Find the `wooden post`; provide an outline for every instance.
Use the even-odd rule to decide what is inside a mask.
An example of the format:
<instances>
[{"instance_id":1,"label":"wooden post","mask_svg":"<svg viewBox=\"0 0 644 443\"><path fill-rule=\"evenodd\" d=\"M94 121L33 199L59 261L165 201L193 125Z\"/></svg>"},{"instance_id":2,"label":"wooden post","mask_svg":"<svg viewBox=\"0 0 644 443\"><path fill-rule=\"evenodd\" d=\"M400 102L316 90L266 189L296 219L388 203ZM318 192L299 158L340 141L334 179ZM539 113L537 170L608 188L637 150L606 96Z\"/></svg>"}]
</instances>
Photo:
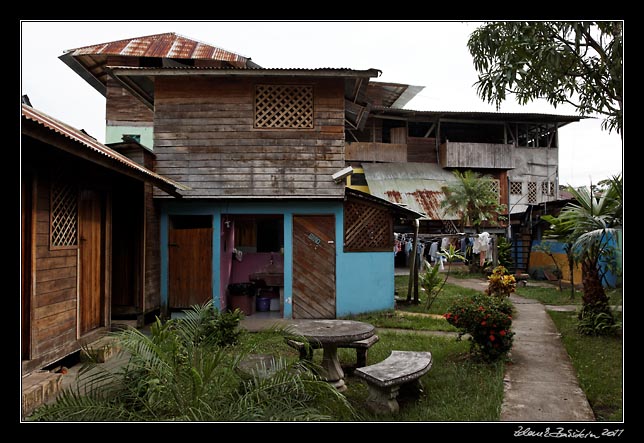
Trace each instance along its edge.
<instances>
[{"instance_id":1,"label":"wooden post","mask_svg":"<svg viewBox=\"0 0 644 443\"><path fill-rule=\"evenodd\" d=\"M419 260L414 260L414 270L413 274L414 286L414 295L413 299L415 304L419 304L420 303L419 298Z\"/></svg>"},{"instance_id":2,"label":"wooden post","mask_svg":"<svg viewBox=\"0 0 644 443\"><path fill-rule=\"evenodd\" d=\"M414 281L414 272L415 262L417 247L419 228L419 223L418 219L414 219L414 240L412 249L410 267L410 271L408 285L408 292L406 300L409 302L411 301L411 297L412 285Z\"/></svg>"}]
</instances>

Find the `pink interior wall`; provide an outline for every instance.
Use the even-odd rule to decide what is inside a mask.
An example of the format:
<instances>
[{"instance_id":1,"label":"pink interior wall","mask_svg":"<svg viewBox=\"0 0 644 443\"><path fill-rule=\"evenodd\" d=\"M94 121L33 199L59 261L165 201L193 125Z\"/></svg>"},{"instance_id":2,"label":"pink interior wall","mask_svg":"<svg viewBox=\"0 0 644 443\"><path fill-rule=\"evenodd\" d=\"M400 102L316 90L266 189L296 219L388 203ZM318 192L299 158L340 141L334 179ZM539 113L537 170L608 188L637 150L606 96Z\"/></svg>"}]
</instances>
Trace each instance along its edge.
<instances>
[{"instance_id":1,"label":"pink interior wall","mask_svg":"<svg viewBox=\"0 0 644 443\"><path fill-rule=\"evenodd\" d=\"M262 269L262 268L270 264L271 253L267 252L263 253L244 253L241 262L234 259L232 265L232 272L229 283L240 283L249 281L249 275ZM272 253L274 264L277 267L283 269L284 256L278 253Z\"/></svg>"}]
</instances>

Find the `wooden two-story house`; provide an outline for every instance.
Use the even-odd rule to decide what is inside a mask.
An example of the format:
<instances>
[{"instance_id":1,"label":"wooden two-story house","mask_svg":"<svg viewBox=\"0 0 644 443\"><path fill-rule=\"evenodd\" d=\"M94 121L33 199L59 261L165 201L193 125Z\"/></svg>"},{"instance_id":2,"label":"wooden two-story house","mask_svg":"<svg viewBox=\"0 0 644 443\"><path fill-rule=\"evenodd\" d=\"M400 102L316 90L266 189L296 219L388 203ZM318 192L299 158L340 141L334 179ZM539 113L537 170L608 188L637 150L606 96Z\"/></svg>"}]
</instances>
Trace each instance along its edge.
<instances>
[{"instance_id":1,"label":"wooden two-story house","mask_svg":"<svg viewBox=\"0 0 644 443\"><path fill-rule=\"evenodd\" d=\"M492 177L494 190L499 194L499 202L507 206L506 221L509 213L524 212L528 206L558 199L558 154L559 148L558 129L572 122L579 121L581 117L530 113L465 112L418 111L401 108L422 88L403 84L370 82L366 94L371 106L364 128L347 128L345 157L347 164L364 169L364 184L371 194L426 214L421 220L421 232L438 234L453 231L457 215L444 212L440 204L444 197L440 189L454 179L451 170L472 170ZM485 228L489 231L507 235L507 222Z\"/></svg>"},{"instance_id":2,"label":"wooden two-story house","mask_svg":"<svg viewBox=\"0 0 644 443\"><path fill-rule=\"evenodd\" d=\"M154 155L154 171L189 187L180 202L154 189L151 198L158 213L161 311L166 314L212 299L222 310L231 304L231 285L255 282L271 294L271 308L286 318L327 318L393 307L393 225L397 218L421 215L368 194L345 190L344 182L333 175L345 169L345 132L347 127L363 128L370 108L365 100L368 82L379 75L379 70L262 68L243 56L171 33L88 46L65 52L60 58L106 97L107 144L133 140Z\"/></svg>"}]
</instances>

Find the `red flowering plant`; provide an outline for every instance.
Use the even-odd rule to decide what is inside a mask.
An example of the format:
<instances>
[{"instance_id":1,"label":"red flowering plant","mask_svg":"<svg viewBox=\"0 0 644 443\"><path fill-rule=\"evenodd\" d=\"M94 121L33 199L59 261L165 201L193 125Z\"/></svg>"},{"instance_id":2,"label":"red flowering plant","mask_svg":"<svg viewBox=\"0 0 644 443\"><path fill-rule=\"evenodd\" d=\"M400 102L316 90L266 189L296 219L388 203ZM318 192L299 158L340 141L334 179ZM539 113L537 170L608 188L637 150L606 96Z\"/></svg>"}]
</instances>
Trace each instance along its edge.
<instances>
[{"instance_id":1,"label":"red flowering plant","mask_svg":"<svg viewBox=\"0 0 644 443\"><path fill-rule=\"evenodd\" d=\"M477 294L470 297L461 297L455 301L444 316L449 323L458 328L461 336L466 334L470 335L472 353L477 355L488 361L494 361L505 356L511 350L514 334L511 330L512 318L512 305L507 299L483 294Z\"/></svg>"}]
</instances>

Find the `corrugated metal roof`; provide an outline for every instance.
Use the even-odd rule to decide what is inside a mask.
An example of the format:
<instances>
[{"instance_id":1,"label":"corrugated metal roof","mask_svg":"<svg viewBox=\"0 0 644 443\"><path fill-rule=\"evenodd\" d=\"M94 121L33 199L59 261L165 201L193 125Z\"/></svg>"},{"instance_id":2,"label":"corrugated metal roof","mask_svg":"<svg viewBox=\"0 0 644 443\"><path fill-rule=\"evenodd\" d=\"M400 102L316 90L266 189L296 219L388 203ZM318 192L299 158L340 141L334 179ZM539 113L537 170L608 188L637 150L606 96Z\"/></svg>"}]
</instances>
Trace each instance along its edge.
<instances>
[{"instance_id":1,"label":"corrugated metal roof","mask_svg":"<svg viewBox=\"0 0 644 443\"><path fill-rule=\"evenodd\" d=\"M121 40L112 42L96 44L66 51L65 52L75 57L85 55L116 55L138 57L147 57L185 59L218 60L245 64L251 58L188 38L175 33L164 33Z\"/></svg>"},{"instance_id":2,"label":"corrugated metal roof","mask_svg":"<svg viewBox=\"0 0 644 443\"><path fill-rule=\"evenodd\" d=\"M151 71L167 72L178 71L226 71L251 72L254 74L265 71L269 73L282 73L290 74L291 72L302 73L315 73L340 75L345 74L364 76L378 76L381 72L380 70L373 68L365 70L359 70L348 68L333 68L329 67L311 68L266 68L253 66L245 67L235 67L189 66L175 66L153 67L114 66L113 66L109 68L113 71L124 72L126 71L131 72L141 71L143 73L147 73Z\"/></svg>"},{"instance_id":3,"label":"corrugated metal roof","mask_svg":"<svg viewBox=\"0 0 644 443\"><path fill-rule=\"evenodd\" d=\"M412 210L399 204L395 203L372 194L357 190L346 186L345 191L346 196L352 196L361 199L377 203L391 210L399 216L406 218L415 219L422 218L424 214Z\"/></svg>"},{"instance_id":4,"label":"corrugated metal roof","mask_svg":"<svg viewBox=\"0 0 644 443\"><path fill-rule=\"evenodd\" d=\"M22 116L27 119L35 122L82 145L95 153L100 154L111 160L119 163L138 172L163 189L169 187L176 190L189 190L190 188L172 180L162 176L142 166L130 159L99 142L87 134L48 115L25 104L22 104Z\"/></svg>"},{"instance_id":5,"label":"corrugated metal roof","mask_svg":"<svg viewBox=\"0 0 644 443\"><path fill-rule=\"evenodd\" d=\"M377 82L370 82L367 88L367 96L369 100L376 105L384 107L402 108L425 87L423 86L414 86L406 84L386 82Z\"/></svg>"},{"instance_id":6,"label":"corrugated metal roof","mask_svg":"<svg viewBox=\"0 0 644 443\"><path fill-rule=\"evenodd\" d=\"M515 113L493 112L469 111L446 111L424 110L416 110L404 109L382 106L372 106L372 113L377 113L387 115L409 116L446 117L485 120L513 120L529 122L575 122L588 117L573 115L565 115L538 113Z\"/></svg>"},{"instance_id":7,"label":"corrugated metal roof","mask_svg":"<svg viewBox=\"0 0 644 443\"><path fill-rule=\"evenodd\" d=\"M424 220L459 220L456 215L447 213L441 207L441 203L444 199L444 194L440 188L456 180L453 175L436 164L426 163L363 163L362 165L369 188L371 194L389 201L403 206L413 211L425 214Z\"/></svg>"}]
</instances>

